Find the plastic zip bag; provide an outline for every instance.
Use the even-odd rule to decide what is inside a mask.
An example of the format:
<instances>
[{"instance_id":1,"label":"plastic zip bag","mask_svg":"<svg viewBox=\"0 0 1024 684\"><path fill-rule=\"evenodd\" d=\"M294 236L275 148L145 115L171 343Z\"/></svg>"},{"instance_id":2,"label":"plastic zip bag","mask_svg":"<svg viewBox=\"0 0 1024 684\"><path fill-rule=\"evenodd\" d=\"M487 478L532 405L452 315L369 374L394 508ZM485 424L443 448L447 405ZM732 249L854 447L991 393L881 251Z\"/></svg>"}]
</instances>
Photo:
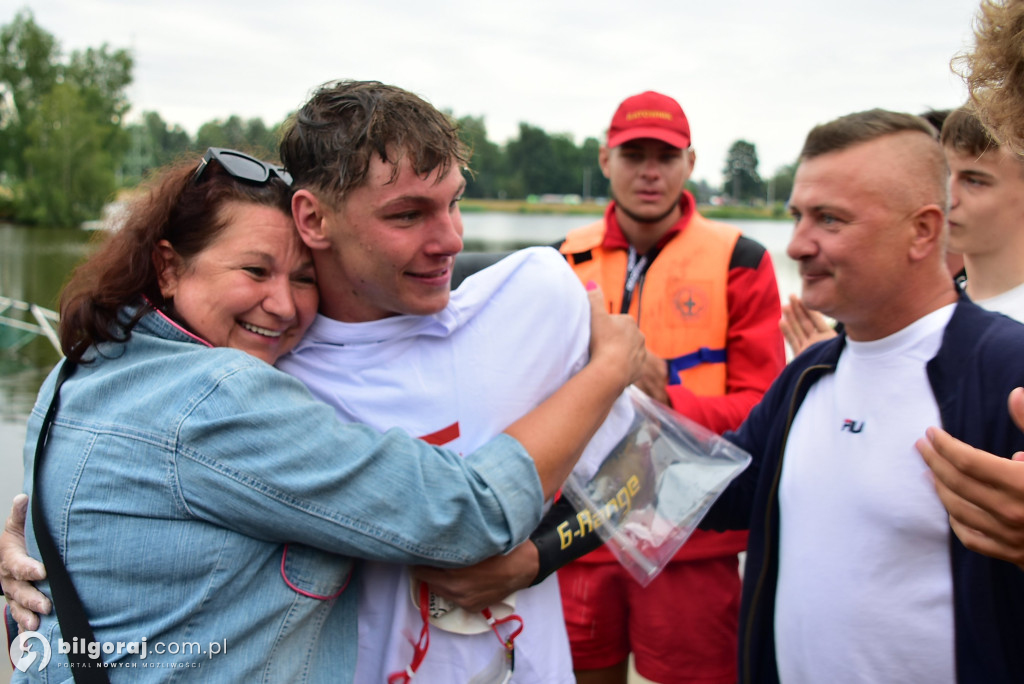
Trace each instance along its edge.
<instances>
[{"instance_id":1,"label":"plastic zip bag","mask_svg":"<svg viewBox=\"0 0 1024 684\"><path fill-rule=\"evenodd\" d=\"M727 485L749 465L752 457L745 451L631 386L626 392L633 409L632 424L591 477L574 471L561 490L577 510L581 527L590 524L622 564L642 586L649 584L680 548Z\"/></svg>"}]
</instances>

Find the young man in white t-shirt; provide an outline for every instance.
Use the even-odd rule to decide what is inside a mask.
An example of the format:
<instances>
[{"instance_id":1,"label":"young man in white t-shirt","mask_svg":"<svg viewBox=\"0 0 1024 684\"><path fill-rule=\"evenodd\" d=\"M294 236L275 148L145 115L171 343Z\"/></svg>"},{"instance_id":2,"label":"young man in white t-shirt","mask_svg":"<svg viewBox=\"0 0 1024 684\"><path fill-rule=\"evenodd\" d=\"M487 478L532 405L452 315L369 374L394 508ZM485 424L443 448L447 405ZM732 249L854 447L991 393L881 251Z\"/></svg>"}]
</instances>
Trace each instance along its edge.
<instances>
[{"instance_id":1,"label":"young man in white t-shirt","mask_svg":"<svg viewBox=\"0 0 1024 684\"><path fill-rule=\"evenodd\" d=\"M516 255L472 277L452 296L450 284L455 257L462 250L462 224L458 204L466 187L454 128L439 117L420 116L428 104L399 89L376 83L344 82L325 86L310 98L281 142L281 158L295 180L292 212L300 234L313 253L321 296L320 313L303 345L278 365L305 382L315 396L335 407L341 418L382 428L398 426L428 441L466 453L547 396L587 361L589 312L584 289L555 250L543 248ZM405 566L370 563L363 565L356 682L421 680L435 682L498 681L511 672L512 681L567 684L574 681L556 577L518 592L513 600L495 602L488 610L500 622L492 629L484 616L456 612L442 617L439 598L422 591ZM411 132L398 123L400 114L409 120L434 119ZM398 480L380 484L394 490L395 506L402 506L403 486ZM404 141L416 134L416 146Z\"/></svg>"},{"instance_id":2,"label":"young man in white t-shirt","mask_svg":"<svg viewBox=\"0 0 1024 684\"><path fill-rule=\"evenodd\" d=\"M1018 320L1024 320L1024 161L990 135L968 105L952 112L943 125L941 140L951 172L949 228L949 249L963 255L967 277L966 291L973 301L990 310L999 311Z\"/></svg>"}]
</instances>

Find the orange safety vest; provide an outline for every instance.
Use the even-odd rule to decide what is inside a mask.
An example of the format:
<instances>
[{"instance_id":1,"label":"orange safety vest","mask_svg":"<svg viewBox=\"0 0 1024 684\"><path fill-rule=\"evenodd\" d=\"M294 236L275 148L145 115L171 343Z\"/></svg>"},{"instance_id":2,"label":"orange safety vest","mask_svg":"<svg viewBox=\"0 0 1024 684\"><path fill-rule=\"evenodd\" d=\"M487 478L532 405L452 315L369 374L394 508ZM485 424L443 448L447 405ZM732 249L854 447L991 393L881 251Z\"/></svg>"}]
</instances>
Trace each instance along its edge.
<instances>
[{"instance_id":1,"label":"orange safety vest","mask_svg":"<svg viewBox=\"0 0 1024 684\"><path fill-rule=\"evenodd\" d=\"M686 226L665 244L647 271L643 284L633 294L628 313L637 321L651 353L670 362L670 384L681 383L696 394L704 396L722 396L726 390L726 343L729 319L727 291L729 265L740 231L732 226L707 220L695 212ZM623 249L606 249L602 247L606 226L603 220L570 232L560 249L582 282L593 281L599 284L612 311L619 312L621 308L627 271L627 251Z\"/></svg>"},{"instance_id":2,"label":"orange safety vest","mask_svg":"<svg viewBox=\"0 0 1024 684\"><path fill-rule=\"evenodd\" d=\"M628 312L637 322L652 353L670 362L669 384L681 384L700 396L723 396L726 392L726 346L729 318L727 292L729 268L735 246L742 233L735 227L706 219L694 211L688 223L664 245L647 270L642 287L638 286L633 293ZM583 283L594 281L600 285L611 311L620 312L628 267L628 252L624 249L607 249L602 246L607 226L602 219L592 224L569 232L559 249ZM697 530L675 556L673 560L688 560L729 556L745 550L747 533L743 531L716 532ZM581 558L579 562L615 562L611 552L602 547Z\"/></svg>"}]
</instances>

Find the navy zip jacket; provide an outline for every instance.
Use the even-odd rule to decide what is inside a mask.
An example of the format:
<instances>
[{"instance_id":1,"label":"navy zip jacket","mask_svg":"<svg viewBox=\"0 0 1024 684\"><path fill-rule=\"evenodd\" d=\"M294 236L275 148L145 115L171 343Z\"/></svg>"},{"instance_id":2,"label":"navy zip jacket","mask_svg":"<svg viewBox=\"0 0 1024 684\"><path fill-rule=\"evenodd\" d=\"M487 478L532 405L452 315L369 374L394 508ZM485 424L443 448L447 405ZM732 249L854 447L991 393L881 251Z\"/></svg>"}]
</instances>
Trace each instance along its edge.
<instances>
[{"instance_id":1,"label":"navy zip jacket","mask_svg":"<svg viewBox=\"0 0 1024 684\"><path fill-rule=\"evenodd\" d=\"M753 456L752 464L721 496L700 525L707 529L750 529L741 608L739 665L741 682L762 684L779 682L775 657L774 614L778 567L779 506L778 491L785 445L792 421L808 390L819 378L834 371L845 343L844 335L811 347L791 362L738 430L725 436ZM985 311L962 296L948 325L938 354L927 365L927 374L938 404L943 428L953 436L986 451L1007 457L1024 448L1024 436L1009 416L1006 400L1013 387L1024 386L1024 326L1002 315ZM960 684L1024 683L1024 572L1015 565L968 551L950 530L954 609L956 677Z\"/></svg>"}]
</instances>

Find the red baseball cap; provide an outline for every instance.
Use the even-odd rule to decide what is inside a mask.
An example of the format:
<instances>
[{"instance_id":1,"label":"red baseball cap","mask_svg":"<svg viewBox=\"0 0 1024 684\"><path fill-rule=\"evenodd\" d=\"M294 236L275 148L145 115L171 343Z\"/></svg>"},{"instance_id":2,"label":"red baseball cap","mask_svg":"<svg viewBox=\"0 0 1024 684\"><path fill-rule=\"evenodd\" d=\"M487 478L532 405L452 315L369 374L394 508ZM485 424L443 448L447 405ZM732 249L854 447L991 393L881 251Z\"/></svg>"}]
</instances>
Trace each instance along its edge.
<instances>
[{"instance_id":1,"label":"red baseball cap","mask_svg":"<svg viewBox=\"0 0 1024 684\"><path fill-rule=\"evenodd\" d=\"M691 142L690 131L687 118L680 105L671 97L652 91L647 91L628 98L621 103L614 115L608 132L607 145L610 149L632 140L646 138L655 139L681 149L689 148Z\"/></svg>"}]
</instances>

